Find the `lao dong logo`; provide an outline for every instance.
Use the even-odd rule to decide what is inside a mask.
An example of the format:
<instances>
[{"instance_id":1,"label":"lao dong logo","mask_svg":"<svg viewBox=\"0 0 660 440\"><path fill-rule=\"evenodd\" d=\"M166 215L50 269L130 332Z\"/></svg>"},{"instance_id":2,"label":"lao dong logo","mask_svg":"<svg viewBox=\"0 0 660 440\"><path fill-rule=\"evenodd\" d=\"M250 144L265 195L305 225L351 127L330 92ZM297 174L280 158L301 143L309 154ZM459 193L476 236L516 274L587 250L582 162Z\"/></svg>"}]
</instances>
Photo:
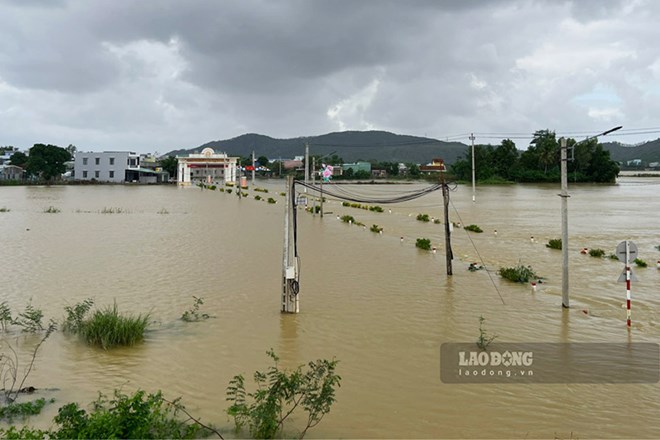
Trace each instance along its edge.
<instances>
[{"instance_id":1,"label":"lao dong logo","mask_svg":"<svg viewBox=\"0 0 660 440\"><path fill-rule=\"evenodd\" d=\"M532 365L533 361L533 353L528 351L510 351L506 350L503 354L495 351L490 352L484 351L459 351L459 366L466 367L496 367L500 366L509 367L523 366L528 367Z\"/></svg>"}]
</instances>

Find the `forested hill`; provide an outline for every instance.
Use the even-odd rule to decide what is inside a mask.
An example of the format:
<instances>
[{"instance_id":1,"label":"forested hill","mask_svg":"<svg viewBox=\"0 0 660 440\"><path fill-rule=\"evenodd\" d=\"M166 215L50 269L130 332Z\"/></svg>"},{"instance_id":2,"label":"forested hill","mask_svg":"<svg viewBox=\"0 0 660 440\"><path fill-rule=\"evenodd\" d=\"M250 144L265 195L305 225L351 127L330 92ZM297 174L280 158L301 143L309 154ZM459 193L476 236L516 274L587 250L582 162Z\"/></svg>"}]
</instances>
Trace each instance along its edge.
<instances>
[{"instance_id":1,"label":"forested hill","mask_svg":"<svg viewBox=\"0 0 660 440\"><path fill-rule=\"evenodd\" d=\"M631 146L625 145L615 142L607 143L603 143L603 149L610 151L610 159L620 162L624 162L636 159L641 159L643 163L660 162L660 138L637 146Z\"/></svg>"},{"instance_id":2,"label":"forested hill","mask_svg":"<svg viewBox=\"0 0 660 440\"><path fill-rule=\"evenodd\" d=\"M395 134L383 131L346 131L314 136L285 139L277 139L258 134L246 134L227 140L212 141L198 147L186 150L175 150L165 155L183 155L199 152L208 146L218 152L225 152L231 156L248 157L254 150L257 157L265 156L272 160L305 155L305 142L309 144L310 155L318 155L335 154L347 162L366 160L397 162L429 163L434 158L442 158L449 164L455 162L458 157L465 156L467 145L457 142L445 142L430 138Z\"/></svg>"}]
</instances>

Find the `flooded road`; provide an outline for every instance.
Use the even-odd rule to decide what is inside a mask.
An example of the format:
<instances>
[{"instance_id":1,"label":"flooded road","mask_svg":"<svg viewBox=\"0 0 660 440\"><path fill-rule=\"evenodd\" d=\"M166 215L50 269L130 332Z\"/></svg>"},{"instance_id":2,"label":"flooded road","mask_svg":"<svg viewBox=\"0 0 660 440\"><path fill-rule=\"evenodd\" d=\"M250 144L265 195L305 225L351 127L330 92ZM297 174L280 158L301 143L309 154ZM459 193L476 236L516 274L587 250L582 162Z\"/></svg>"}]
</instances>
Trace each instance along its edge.
<instances>
[{"instance_id":1,"label":"flooded road","mask_svg":"<svg viewBox=\"0 0 660 440\"><path fill-rule=\"evenodd\" d=\"M50 318L62 321L65 307L91 297L99 307L117 302L120 311L150 313L153 322L142 345L110 351L97 350L58 330L42 347L29 383L38 388L52 388L57 402L32 423L47 425L58 407L69 401L90 402L101 392L162 389L169 398L181 396L188 409L205 421L227 428L225 389L233 374L247 375L268 365L265 353L271 346L289 368L317 358L338 358L342 382L335 405L319 426L308 432L308 437L395 438L660 438L660 384L444 384L440 379L440 344L477 341L480 315L498 342L659 342L660 274L655 262L660 259L660 178L624 177L615 185L569 185L570 310L561 309L561 252L544 247L549 239L561 237L559 185L510 185L478 187L474 204L470 186L459 186L451 195L450 220L482 227L480 235L455 228L452 236L454 276L445 275L443 225L416 221L418 212L442 219L442 196L439 191L419 199L385 208L383 213L345 207L330 198L324 218L300 211L298 220L301 267L299 316L279 313L284 211L281 182L256 182L270 194L249 191L249 198L196 188L119 186L0 187L1 226L2 298L17 312L30 300ZM579 254L582 248L602 248L608 256L622 240L633 240L650 267L633 269L639 280L632 285L632 331L625 328L625 284L616 282L623 268L621 262ZM511 283L497 277L498 268L520 263L531 266L545 281L533 294L529 285ZM354 194L394 194L424 185L356 185L349 188ZM192 306L192 295L204 298L203 311L215 317L206 322L184 323L179 316ZM436 254L416 249L415 238L429 238L438 249ZM347 213L366 225L367 229L336 220ZM469 262L484 264L489 271L468 272ZM254 200L256 194L277 199L277 205ZM382 235L368 231L373 223L385 228ZM51 205L61 212L43 213Z\"/></svg>"}]
</instances>

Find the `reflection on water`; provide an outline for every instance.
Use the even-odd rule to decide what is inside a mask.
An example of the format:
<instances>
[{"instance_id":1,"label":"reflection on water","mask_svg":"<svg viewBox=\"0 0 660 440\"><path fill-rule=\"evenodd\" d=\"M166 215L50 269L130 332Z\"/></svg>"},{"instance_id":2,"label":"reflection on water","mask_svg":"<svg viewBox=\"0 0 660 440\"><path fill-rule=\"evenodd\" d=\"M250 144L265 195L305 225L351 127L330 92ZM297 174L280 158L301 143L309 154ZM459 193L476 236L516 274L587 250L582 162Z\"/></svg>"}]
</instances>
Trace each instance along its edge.
<instances>
[{"instance_id":1,"label":"reflection on water","mask_svg":"<svg viewBox=\"0 0 660 440\"><path fill-rule=\"evenodd\" d=\"M469 235L457 227L452 235L454 276L445 276L443 225L416 221L418 212L442 218L441 192L387 209L381 213L342 207L340 202L328 200L325 218L299 213L299 252L301 256L301 314L287 317L279 312L284 203L273 204L194 188L122 186L0 187L2 204L12 211L0 214L2 229L3 297L14 310L22 309L29 299L49 317L62 319L64 307L92 296L101 307L116 301L121 311L151 314L153 322L143 344L134 347L102 352L58 331L43 347L29 382L39 388L53 388L57 402L94 400L99 390L162 389L168 397L181 396L189 409L217 425L227 425L225 388L233 374L250 374L269 365L264 351L273 348L289 368L313 359L337 357L343 380L334 409L309 435L313 437L473 437L477 438L548 437L658 438L659 384L613 385L570 385L444 384L440 381L439 348L443 342L475 342L481 317L498 342L658 342L659 272L655 268L660 240L656 213L660 212L660 178L626 178L616 185L571 185L569 207L571 310L561 309L561 253L543 245L560 234L558 185L521 185L478 187L476 204L471 202L471 188L461 187L451 194L450 220L479 225L485 233ZM650 268L634 269L640 281L632 285L633 328L629 334L625 325L625 285L616 282L623 265L618 262L578 254L580 248L603 248L608 255L622 239L634 240ZM520 263L531 265L545 280L534 294L528 286L500 281L496 269ZM204 298L203 310L215 317L204 322L184 323L178 318L192 303L192 295ZM430 238L439 251L435 255L414 247L416 238ZM396 186L358 186L353 191L394 194ZM351 214L368 228L338 222L336 215ZM281 186L275 182L260 184L280 201ZM489 271L467 272L468 263L482 261ZM368 231L373 223L385 228L382 236ZM36 423L46 423L57 409L51 408ZM102 214L104 208L121 208L121 214ZM42 212L51 205L62 210L57 215Z\"/></svg>"}]
</instances>

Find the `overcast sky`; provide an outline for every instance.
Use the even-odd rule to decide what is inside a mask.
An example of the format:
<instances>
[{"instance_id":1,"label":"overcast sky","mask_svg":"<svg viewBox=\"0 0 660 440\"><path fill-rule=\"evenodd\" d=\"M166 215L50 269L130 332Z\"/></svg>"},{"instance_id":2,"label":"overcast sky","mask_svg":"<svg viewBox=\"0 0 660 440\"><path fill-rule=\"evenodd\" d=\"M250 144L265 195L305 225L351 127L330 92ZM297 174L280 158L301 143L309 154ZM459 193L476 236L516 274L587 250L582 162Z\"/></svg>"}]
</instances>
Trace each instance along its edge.
<instances>
[{"instance_id":1,"label":"overcast sky","mask_svg":"<svg viewBox=\"0 0 660 440\"><path fill-rule=\"evenodd\" d=\"M513 137L519 149L525 148L533 131L546 128L578 138L620 125L625 128L607 139L630 143L660 138L660 1L602 0L553 1L513 0L398 1L376 0L237 0L231 1L171 0L0 0L0 145L13 145L26 150L35 143L74 144L82 151L125 150L161 153L252 132L280 138L315 135L344 130L378 130L468 142L468 133L474 132L478 143L499 143L501 137Z\"/></svg>"}]
</instances>

